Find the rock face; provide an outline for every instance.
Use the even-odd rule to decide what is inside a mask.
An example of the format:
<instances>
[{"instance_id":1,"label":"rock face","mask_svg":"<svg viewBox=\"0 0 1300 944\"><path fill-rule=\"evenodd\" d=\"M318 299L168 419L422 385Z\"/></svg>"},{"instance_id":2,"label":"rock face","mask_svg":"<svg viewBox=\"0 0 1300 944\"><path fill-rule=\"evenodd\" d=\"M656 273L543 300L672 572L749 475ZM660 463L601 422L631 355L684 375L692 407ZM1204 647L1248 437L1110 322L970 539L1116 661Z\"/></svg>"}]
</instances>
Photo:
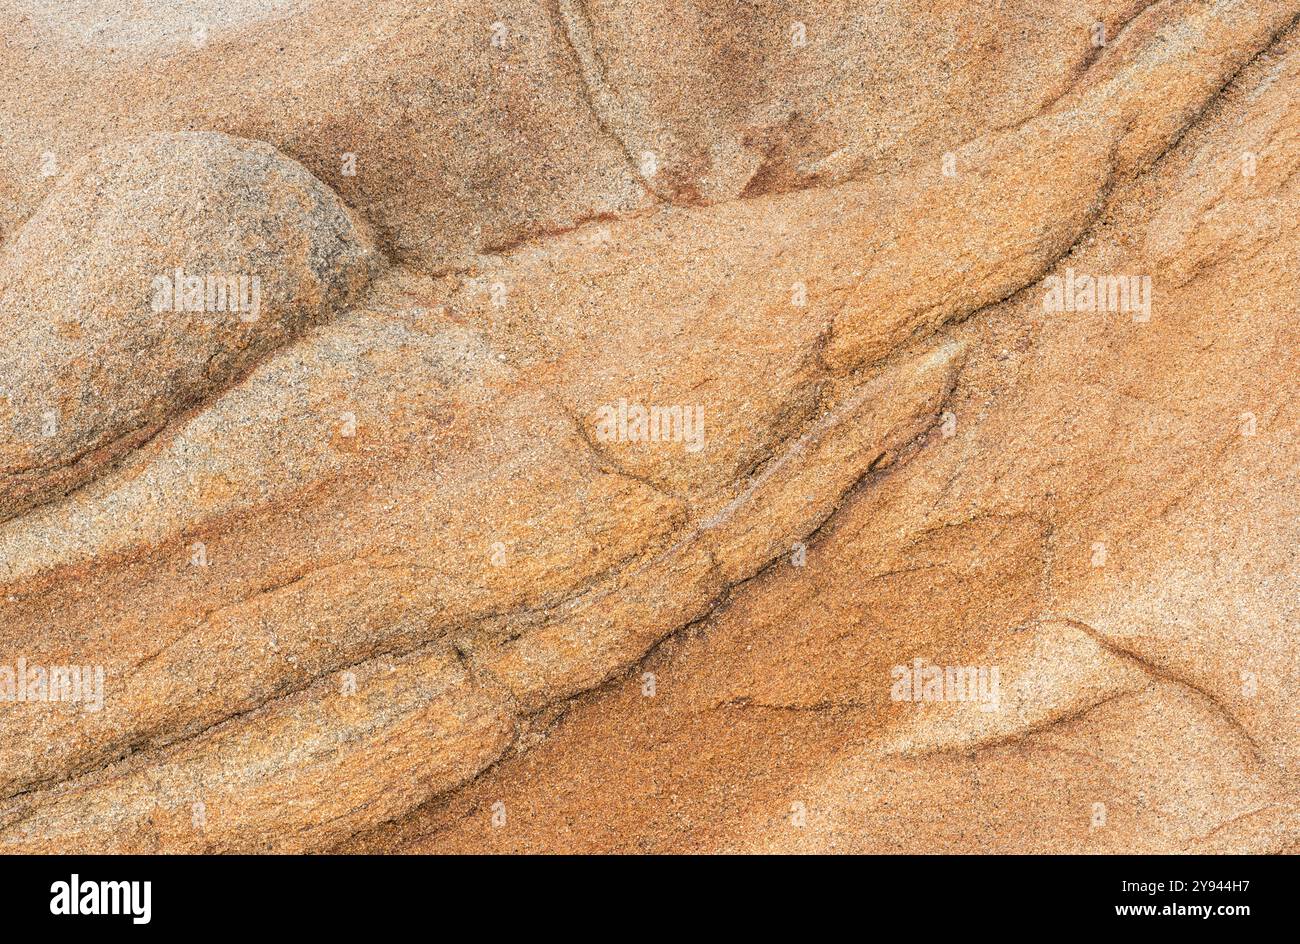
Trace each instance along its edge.
<instances>
[{"instance_id":1,"label":"rock face","mask_svg":"<svg viewBox=\"0 0 1300 944\"><path fill-rule=\"evenodd\" d=\"M0 355L1 405L8 421L0 437L0 520L76 487L155 433L180 412L229 385L260 358L353 298L365 282L375 255L336 196L301 167L266 145L211 133L152 134L99 149L73 165L36 212L4 245L0 264L0 315L8 342Z\"/></svg>"},{"instance_id":2,"label":"rock face","mask_svg":"<svg viewBox=\"0 0 1300 944\"><path fill-rule=\"evenodd\" d=\"M20 78L1 90L0 310L9 338L0 366L0 847L10 851L1280 851L1300 839L1297 440L1300 3L1011 4L975 14L957 4L559 2L410 9L402 3L213 6L200 35L188 11L104 26L23 1L21 28L0 28L0 50ZM241 306L183 303L207 275L230 277Z\"/></svg>"}]
</instances>

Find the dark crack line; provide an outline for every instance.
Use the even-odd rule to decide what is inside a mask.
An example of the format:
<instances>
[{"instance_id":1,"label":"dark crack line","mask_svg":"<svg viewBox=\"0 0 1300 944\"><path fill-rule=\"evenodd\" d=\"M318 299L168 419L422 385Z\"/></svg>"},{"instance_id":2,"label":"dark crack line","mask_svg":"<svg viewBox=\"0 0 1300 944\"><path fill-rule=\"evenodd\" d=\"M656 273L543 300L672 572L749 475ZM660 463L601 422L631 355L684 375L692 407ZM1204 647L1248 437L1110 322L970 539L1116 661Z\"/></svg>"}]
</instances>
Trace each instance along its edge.
<instances>
[{"instance_id":1,"label":"dark crack line","mask_svg":"<svg viewBox=\"0 0 1300 944\"><path fill-rule=\"evenodd\" d=\"M556 21L576 64L577 80L584 99L599 128L616 143L625 157L633 179L654 199L669 204L675 203L643 176L635 154L625 137L613 128L610 117L600 103L602 97L617 100L604 78L606 70L600 54L591 35L592 29L591 20L583 0L554 0Z\"/></svg>"},{"instance_id":2,"label":"dark crack line","mask_svg":"<svg viewBox=\"0 0 1300 944\"><path fill-rule=\"evenodd\" d=\"M1270 758L1263 747L1237 717L1233 714L1208 690L1160 666L1141 654L1108 637L1087 623L1070 617L1057 614L1049 614L1040 617L1037 623L1057 622L1071 627L1086 635L1095 643L1111 653L1135 664L1153 679L1187 689L1209 703L1248 744L1257 761L1266 767L1283 769L1279 763Z\"/></svg>"}]
</instances>

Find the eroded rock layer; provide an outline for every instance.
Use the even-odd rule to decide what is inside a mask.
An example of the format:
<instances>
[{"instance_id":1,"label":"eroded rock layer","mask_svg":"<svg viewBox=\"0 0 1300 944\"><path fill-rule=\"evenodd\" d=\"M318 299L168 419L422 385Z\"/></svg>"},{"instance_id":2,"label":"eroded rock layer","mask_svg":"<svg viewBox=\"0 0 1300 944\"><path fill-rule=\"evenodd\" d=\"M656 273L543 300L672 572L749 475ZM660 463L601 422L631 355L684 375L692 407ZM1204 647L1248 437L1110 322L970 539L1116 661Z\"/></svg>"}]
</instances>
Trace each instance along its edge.
<instances>
[{"instance_id":1,"label":"eroded rock layer","mask_svg":"<svg viewBox=\"0 0 1300 944\"><path fill-rule=\"evenodd\" d=\"M0 312L12 341L0 355L0 842L7 851L1279 851L1298 841L1297 364L1300 323L1300 6L1293 1L960 4L519 2L507 6L269 2L101 21L30 0L8 0L0 41Z\"/></svg>"}]
</instances>

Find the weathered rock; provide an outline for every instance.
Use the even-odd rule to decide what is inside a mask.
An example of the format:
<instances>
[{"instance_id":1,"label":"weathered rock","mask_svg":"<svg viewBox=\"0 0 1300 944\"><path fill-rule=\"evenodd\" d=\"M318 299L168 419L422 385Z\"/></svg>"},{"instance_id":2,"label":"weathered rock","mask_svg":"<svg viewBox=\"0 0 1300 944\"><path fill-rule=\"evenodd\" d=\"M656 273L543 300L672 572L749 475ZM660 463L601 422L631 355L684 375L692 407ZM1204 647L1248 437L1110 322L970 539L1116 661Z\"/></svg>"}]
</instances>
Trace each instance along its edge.
<instances>
[{"instance_id":1,"label":"weathered rock","mask_svg":"<svg viewBox=\"0 0 1300 944\"><path fill-rule=\"evenodd\" d=\"M39 666L103 666L103 704L0 702L0 846L23 851L85 850L1276 851L1295 844L1296 548L1295 319L1300 77L1294 2L1115 4L1105 46L1092 45L1092 9L1023 3L974 23L891 3L863 12L788 4L523 4L504 13L466 4L435 39L424 29L437 14L380 5L372 24L387 40L365 57L345 6L297 13L247 6L215 16L212 44L180 53L176 24L101 35L70 87L128 73L146 53L162 77L200 74L236 36L248 57L208 84L178 78L174 95L144 81L137 108L101 110L142 131L162 126L161 108L265 139L321 173L402 263L355 297L373 256L357 234L347 266L305 270L348 287L205 387L157 385L124 355L95 374L114 402L77 420L95 436L137 397L154 405L155 435L95 467L94 481L0 523L0 652ZM0 158L28 164L49 140L94 142L109 127L89 96L61 113L25 112ZM974 673L973 698L910 698L898 685L918 663ZM168 377L192 350L134 327L112 335ZM159 216L183 214L182 162L157 161ZM45 19L56 53L17 52L20 74L45 74L73 40ZM26 240L46 185L16 176L14 205ZM151 251L133 243L101 254L110 281ZM263 95L236 114L233 83L255 71ZM1100 307L1074 303L1083 276L1105 279ZM36 343L12 361L25 376L42 369ZM283 217L261 205L245 217L254 231ZM359 154L356 178L334 168L343 150Z\"/></svg>"},{"instance_id":2,"label":"weathered rock","mask_svg":"<svg viewBox=\"0 0 1300 944\"><path fill-rule=\"evenodd\" d=\"M152 135L106 147L74 165L31 218L4 246L0 264L0 317L7 342L0 354L0 410L0 520L76 487L154 435L171 418L233 382L260 358L352 299L375 263L373 251L338 198L302 168L265 145L208 133Z\"/></svg>"},{"instance_id":3,"label":"weathered rock","mask_svg":"<svg viewBox=\"0 0 1300 944\"><path fill-rule=\"evenodd\" d=\"M1146 177L1118 190L1086 240L1050 271L1147 273L1156 288L1149 322L1129 312L1044 312L1047 280L957 327L969 354L950 404L952 435L855 495L810 546L802 566L779 560L704 623L672 637L615 684L582 697L527 752L408 818L353 841L348 850L463 851L1267 852L1287 849L1300 823L1293 702L1300 680L1294 643L1297 431L1295 411L1295 232L1272 227L1272 208L1296 204L1296 33L1250 65L1196 127ZM916 658L929 666L998 667L1000 710L985 713L969 702L896 702L894 666L911 668ZM1269 240L1230 209L1245 202L1278 239ZM508 809L512 829L492 829L490 805ZM1258 174L1242 175L1242 154L1259 154Z\"/></svg>"}]
</instances>

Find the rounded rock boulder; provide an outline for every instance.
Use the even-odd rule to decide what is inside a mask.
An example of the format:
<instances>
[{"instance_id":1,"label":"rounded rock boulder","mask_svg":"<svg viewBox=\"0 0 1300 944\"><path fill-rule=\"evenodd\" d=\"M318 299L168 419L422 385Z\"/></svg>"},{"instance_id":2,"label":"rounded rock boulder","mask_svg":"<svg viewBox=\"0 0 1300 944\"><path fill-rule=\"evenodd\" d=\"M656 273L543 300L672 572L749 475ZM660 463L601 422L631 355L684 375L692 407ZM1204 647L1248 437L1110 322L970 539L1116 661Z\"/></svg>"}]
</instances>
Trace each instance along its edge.
<instances>
[{"instance_id":1,"label":"rounded rock boulder","mask_svg":"<svg viewBox=\"0 0 1300 944\"><path fill-rule=\"evenodd\" d=\"M0 246L0 323L7 341L0 349L0 521L76 488L163 428L172 417L238 381L256 362L357 296L381 262L366 231L332 191L296 162L264 143L208 132L157 133L101 148L73 165L29 220Z\"/></svg>"}]
</instances>

